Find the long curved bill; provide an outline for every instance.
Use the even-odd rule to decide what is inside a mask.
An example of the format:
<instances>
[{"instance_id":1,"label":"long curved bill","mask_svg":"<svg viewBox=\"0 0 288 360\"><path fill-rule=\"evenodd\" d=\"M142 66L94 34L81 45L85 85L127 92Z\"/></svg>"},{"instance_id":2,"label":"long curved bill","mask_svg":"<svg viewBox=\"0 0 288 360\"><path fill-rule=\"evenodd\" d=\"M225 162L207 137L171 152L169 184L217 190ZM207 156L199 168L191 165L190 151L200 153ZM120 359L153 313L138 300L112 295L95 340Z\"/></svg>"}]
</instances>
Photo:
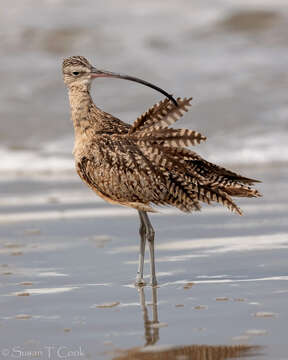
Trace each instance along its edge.
<instances>
[{"instance_id":1,"label":"long curved bill","mask_svg":"<svg viewBox=\"0 0 288 360\"><path fill-rule=\"evenodd\" d=\"M171 100L176 106L178 106L177 102L171 94L169 94L164 90L159 87L144 80L134 77L128 75L111 72L97 69L93 67L91 70L91 75L93 78L106 77L123 79L128 80L142 84L154 89L161 93Z\"/></svg>"}]
</instances>

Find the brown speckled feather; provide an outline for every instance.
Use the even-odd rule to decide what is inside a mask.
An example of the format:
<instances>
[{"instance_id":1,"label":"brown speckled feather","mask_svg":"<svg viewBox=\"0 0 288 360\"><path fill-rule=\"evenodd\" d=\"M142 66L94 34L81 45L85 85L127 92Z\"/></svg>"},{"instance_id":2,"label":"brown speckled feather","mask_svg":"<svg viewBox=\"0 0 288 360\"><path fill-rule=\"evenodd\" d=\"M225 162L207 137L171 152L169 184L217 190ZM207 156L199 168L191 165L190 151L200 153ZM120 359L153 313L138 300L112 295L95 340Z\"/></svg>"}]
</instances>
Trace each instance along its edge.
<instances>
[{"instance_id":1,"label":"brown speckled feather","mask_svg":"<svg viewBox=\"0 0 288 360\"><path fill-rule=\"evenodd\" d=\"M129 131L129 135L130 134L141 131L148 128L152 130L156 128L163 128L167 127L177 121L183 116L184 112L188 112L188 107L191 106L190 102L193 98L183 98L185 99L177 98L178 107L167 98L165 100L161 101L154 105L143 114L136 119Z\"/></svg>"}]
</instances>

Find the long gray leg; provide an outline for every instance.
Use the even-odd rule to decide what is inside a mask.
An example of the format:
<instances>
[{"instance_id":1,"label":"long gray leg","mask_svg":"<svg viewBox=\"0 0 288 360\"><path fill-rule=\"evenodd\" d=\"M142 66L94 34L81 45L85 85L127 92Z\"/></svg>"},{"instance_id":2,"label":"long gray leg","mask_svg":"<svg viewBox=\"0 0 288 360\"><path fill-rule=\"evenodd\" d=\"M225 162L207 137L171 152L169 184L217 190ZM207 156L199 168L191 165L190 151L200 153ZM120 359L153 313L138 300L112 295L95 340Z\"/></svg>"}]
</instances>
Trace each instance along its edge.
<instances>
[{"instance_id":1,"label":"long gray leg","mask_svg":"<svg viewBox=\"0 0 288 360\"><path fill-rule=\"evenodd\" d=\"M138 268L135 285L140 286L146 285L145 284L145 282L143 278L144 260L145 253L146 235L146 228L143 217L143 211L138 211L140 219L140 226L139 230L140 238L139 260Z\"/></svg>"},{"instance_id":2,"label":"long gray leg","mask_svg":"<svg viewBox=\"0 0 288 360\"><path fill-rule=\"evenodd\" d=\"M142 219L145 226L146 232L146 237L148 241L150 253L150 258L151 278L151 284L152 286L156 286L157 284L155 266L154 246L154 242L155 232L150 221L148 216L146 212L142 211L139 211L141 214Z\"/></svg>"}]
</instances>

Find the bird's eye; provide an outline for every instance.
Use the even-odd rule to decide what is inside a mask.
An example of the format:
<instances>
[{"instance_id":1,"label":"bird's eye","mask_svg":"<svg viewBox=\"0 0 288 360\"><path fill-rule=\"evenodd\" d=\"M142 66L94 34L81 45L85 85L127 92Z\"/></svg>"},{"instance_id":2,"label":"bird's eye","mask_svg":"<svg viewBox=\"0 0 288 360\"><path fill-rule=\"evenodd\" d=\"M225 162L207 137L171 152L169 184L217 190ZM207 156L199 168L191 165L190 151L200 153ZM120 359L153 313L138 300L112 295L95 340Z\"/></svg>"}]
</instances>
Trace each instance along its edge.
<instances>
[{"instance_id":1,"label":"bird's eye","mask_svg":"<svg viewBox=\"0 0 288 360\"><path fill-rule=\"evenodd\" d=\"M72 75L76 76L80 74L80 73L76 71L71 73L74 74Z\"/></svg>"}]
</instances>

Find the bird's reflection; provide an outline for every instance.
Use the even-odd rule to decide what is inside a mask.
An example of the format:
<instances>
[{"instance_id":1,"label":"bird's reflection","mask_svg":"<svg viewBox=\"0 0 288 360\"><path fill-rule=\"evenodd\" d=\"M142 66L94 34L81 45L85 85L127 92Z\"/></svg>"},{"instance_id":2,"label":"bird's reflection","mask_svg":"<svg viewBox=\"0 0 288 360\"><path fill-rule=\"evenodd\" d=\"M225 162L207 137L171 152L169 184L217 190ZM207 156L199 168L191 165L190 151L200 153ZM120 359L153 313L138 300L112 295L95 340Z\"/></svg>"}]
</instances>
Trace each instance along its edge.
<instances>
[{"instance_id":1,"label":"bird's reflection","mask_svg":"<svg viewBox=\"0 0 288 360\"><path fill-rule=\"evenodd\" d=\"M122 352L112 359L115 360L181 360L221 360L237 358L248 358L256 355L260 347L248 345L221 345L217 346L211 345L164 346L156 345L160 337L159 333L161 325L158 318L157 287L152 287L152 320L149 320L149 311L146 303L144 287L139 287L138 290L140 299L140 303L143 314L145 339L145 345L142 347L135 347L121 351Z\"/></svg>"},{"instance_id":2,"label":"bird's reflection","mask_svg":"<svg viewBox=\"0 0 288 360\"><path fill-rule=\"evenodd\" d=\"M153 345L156 344L159 339L159 328L157 325L159 324L158 315L157 291L157 287L152 287L152 321L149 320L149 316L148 309L146 303L145 296L144 287L140 287L138 288L140 299L140 304L142 309L143 315L145 334L145 339L146 341L145 346L149 345Z\"/></svg>"}]
</instances>

